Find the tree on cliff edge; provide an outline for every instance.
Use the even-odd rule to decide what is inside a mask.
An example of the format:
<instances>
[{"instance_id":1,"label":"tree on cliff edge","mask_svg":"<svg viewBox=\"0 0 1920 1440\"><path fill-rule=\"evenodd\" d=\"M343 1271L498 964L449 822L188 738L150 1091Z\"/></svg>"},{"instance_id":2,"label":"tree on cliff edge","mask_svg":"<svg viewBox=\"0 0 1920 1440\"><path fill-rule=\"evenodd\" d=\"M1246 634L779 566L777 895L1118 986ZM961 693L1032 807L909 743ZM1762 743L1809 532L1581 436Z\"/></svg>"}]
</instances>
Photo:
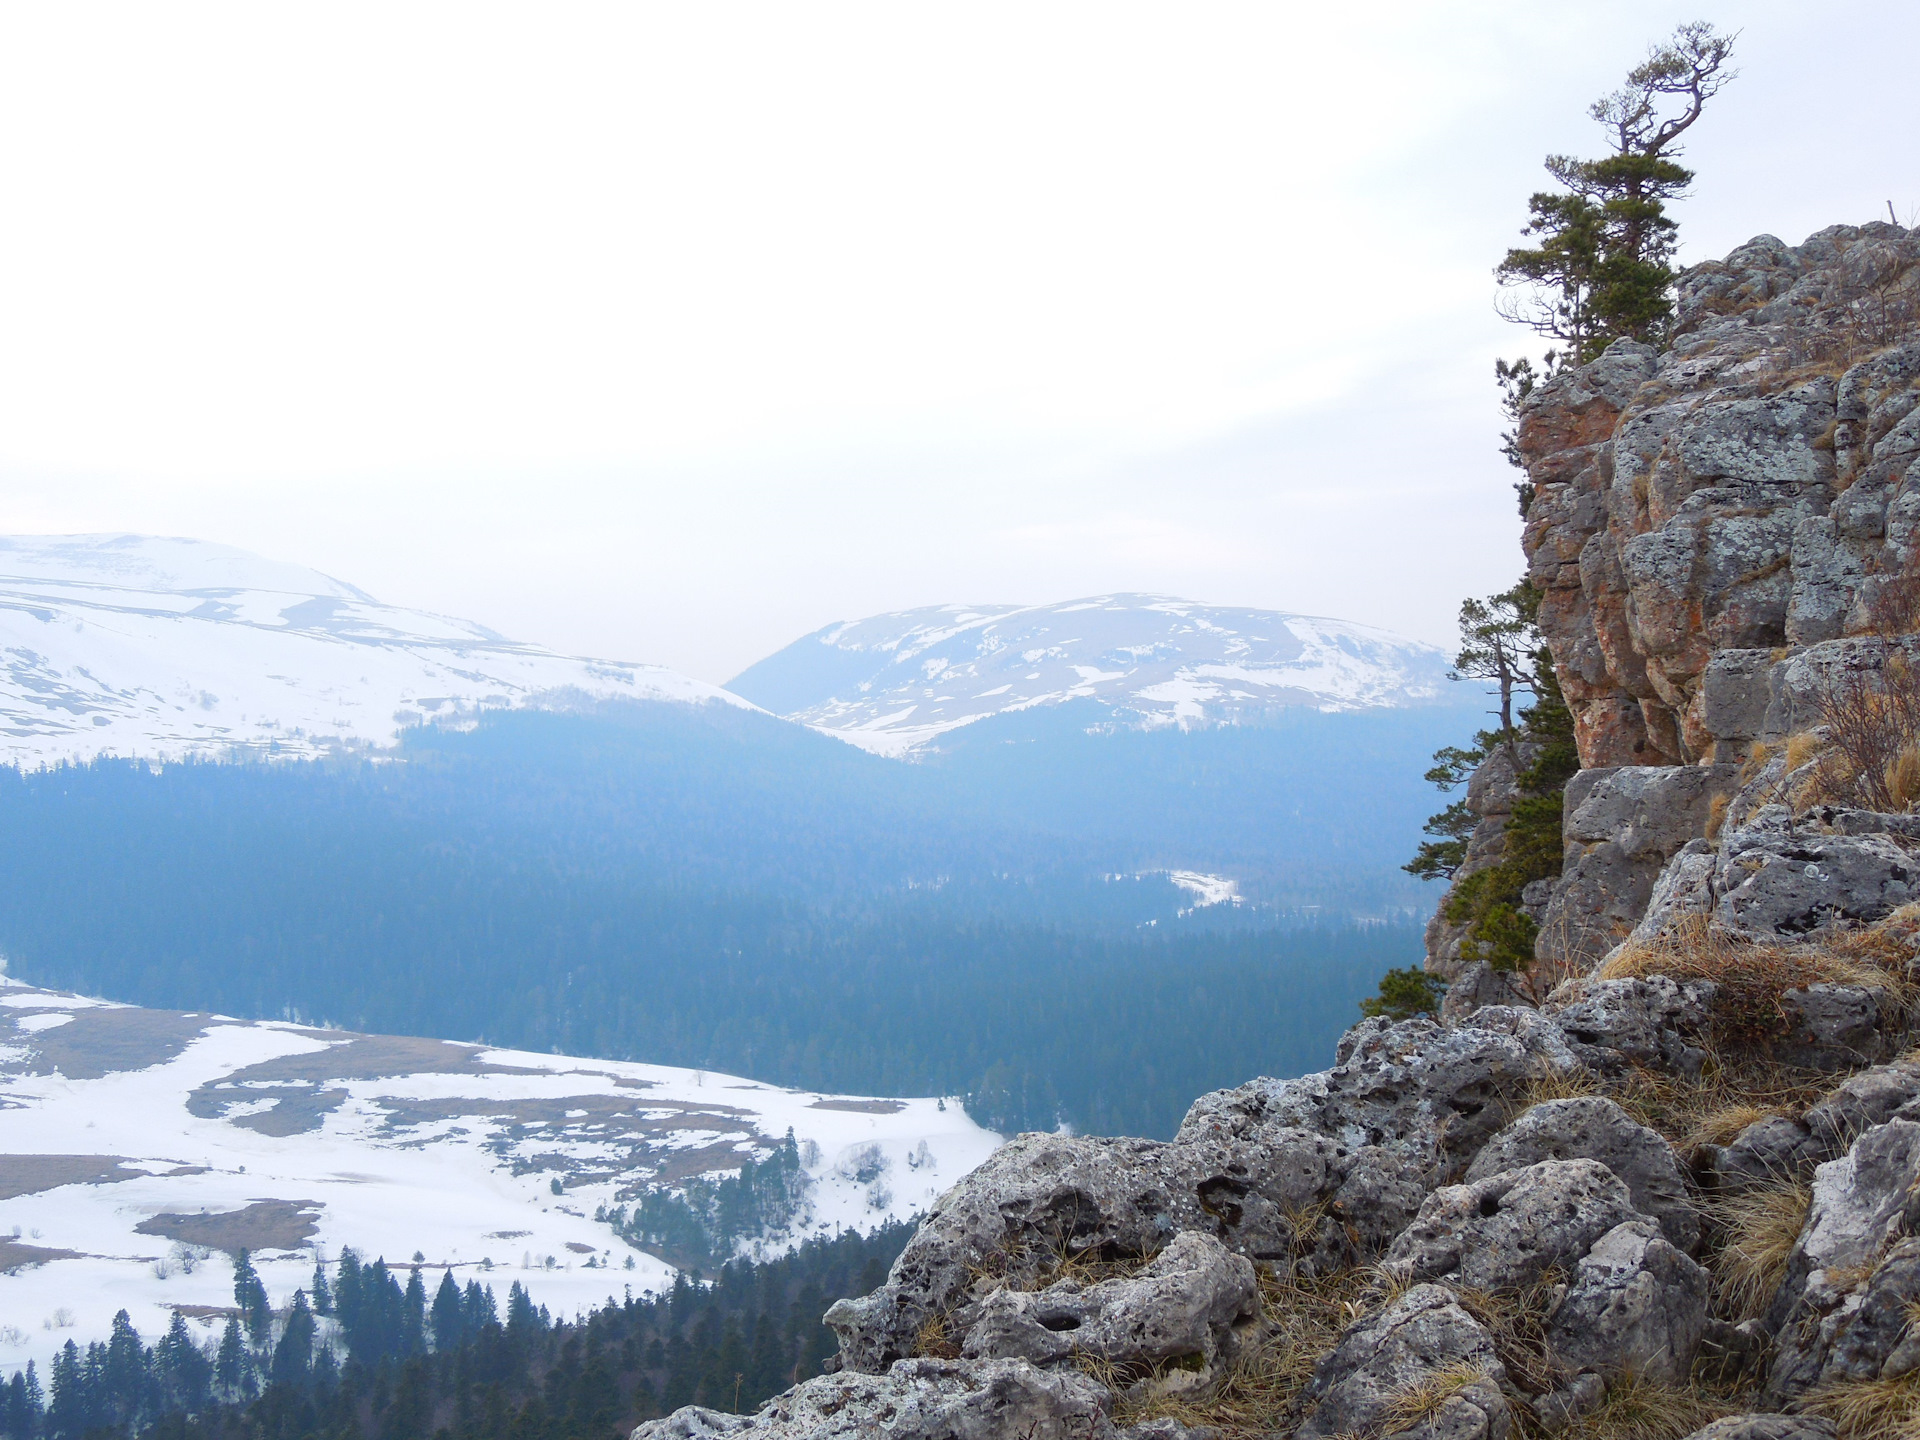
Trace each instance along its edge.
<instances>
[{"instance_id":1,"label":"tree on cliff edge","mask_svg":"<svg viewBox=\"0 0 1920 1440\"><path fill-rule=\"evenodd\" d=\"M1727 65L1736 35L1721 35L1704 21L1683 25L1627 75L1625 85L1592 104L1588 113L1607 131L1612 153L1594 161L1549 155L1545 167L1563 189L1533 194L1529 202L1531 219L1523 233L1535 239L1534 246L1511 249L1495 271L1502 285L1519 289L1502 304L1502 313L1559 343L1548 355L1549 369L1559 356L1579 364L1596 356L1617 338L1657 339L1670 316L1676 224L1665 212L1666 202L1682 195L1694 174L1677 162L1679 138L1697 122L1707 102L1737 75Z\"/></svg>"}]
</instances>

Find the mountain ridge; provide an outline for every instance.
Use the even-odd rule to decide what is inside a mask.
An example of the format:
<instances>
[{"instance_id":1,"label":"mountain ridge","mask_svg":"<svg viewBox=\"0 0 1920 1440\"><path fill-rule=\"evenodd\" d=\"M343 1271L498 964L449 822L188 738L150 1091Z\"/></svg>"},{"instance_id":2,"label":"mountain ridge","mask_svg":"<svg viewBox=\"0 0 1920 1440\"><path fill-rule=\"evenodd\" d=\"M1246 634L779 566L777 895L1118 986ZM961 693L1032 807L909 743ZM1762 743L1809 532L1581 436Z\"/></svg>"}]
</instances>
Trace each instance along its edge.
<instances>
[{"instance_id":1,"label":"mountain ridge","mask_svg":"<svg viewBox=\"0 0 1920 1440\"><path fill-rule=\"evenodd\" d=\"M262 755L305 758L345 750L392 748L407 725L467 721L483 710L568 707L582 700L634 699L747 706L748 701L665 667L564 656L455 617L383 604L358 587L307 567L271 560L231 547L183 538L109 534L0 537L0 762L35 766L112 756L164 760Z\"/></svg>"},{"instance_id":2,"label":"mountain ridge","mask_svg":"<svg viewBox=\"0 0 1920 1440\"><path fill-rule=\"evenodd\" d=\"M1445 652L1385 630L1327 617L1209 605L1154 593L1116 592L1039 606L947 604L836 622L790 644L726 682L728 690L757 705L880 754L903 756L939 743L940 737L989 717L1090 698L1105 707L1114 726L1145 730L1245 723L1288 709L1350 710L1448 703Z\"/></svg>"}]
</instances>

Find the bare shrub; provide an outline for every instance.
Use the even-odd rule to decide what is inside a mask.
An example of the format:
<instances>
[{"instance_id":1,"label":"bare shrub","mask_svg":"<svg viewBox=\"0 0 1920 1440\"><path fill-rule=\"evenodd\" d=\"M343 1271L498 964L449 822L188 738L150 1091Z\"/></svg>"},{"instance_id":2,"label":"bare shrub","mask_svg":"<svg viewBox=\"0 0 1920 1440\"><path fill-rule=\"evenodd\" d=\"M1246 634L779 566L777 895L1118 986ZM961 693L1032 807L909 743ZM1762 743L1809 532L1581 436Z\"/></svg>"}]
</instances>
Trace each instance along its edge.
<instances>
[{"instance_id":1,"label":"bare shrub","mask_svg":"<svg viewBox=\"0 0 1920 1440\"><path fill-rule=\"evenodd\" d=\"M1920 570L1911 567L1898 574L1880 577L1864 607L1868 633L1883 637L1900 637L1920 631Z\"/></svg>"},{"instance_id":2,"label":"bare shrub","mask_svg":"<svg viewBox=\"0 0 1920 1440\"><path fill-rule=\"evenodd\" d=\"M1908 806L1895 793L1910 795L1920 777L1920 755L1905 761L1902 753L1920 742L1920 675L1903 652L1892 650L1877 667L1869 663L1845 666L1823 686L1816 702L1832 748L1818 776L1821 790L1835 801L1857 803L1878 811L1904 810Z\"/></svg>"}]
</instances>

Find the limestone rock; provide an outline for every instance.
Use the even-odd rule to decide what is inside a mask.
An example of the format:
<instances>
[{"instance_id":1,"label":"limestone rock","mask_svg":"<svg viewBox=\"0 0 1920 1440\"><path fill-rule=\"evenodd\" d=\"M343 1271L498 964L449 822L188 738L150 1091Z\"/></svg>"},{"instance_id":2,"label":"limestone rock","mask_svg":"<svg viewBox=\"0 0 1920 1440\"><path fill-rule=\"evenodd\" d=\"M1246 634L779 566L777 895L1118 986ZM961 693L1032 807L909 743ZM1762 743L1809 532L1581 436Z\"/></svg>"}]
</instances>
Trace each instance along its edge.
<instances>
[{"instance_id":1,"label":"limestone rock","mask_svg":"<svg viewBox=\"0 0 1920 1440\"><path fill-rule=\"evenodd\" d=\"M1185 1231L1136 1275L1083 1286L1070 1280L1033 1293L1001 1289L955 1315L956 1327L965 1327L962 1356L971 1359L1023 1358L1042 1365L1083 1355L1120 1365L1162 1365L1180 1360L1196 1367L1184 1373L1210 1378L1215 1363L1236 1357L1240 1345L1236 1330L1257 1316L1258 1288L1252 1264L1208 1235Z\"/></svg>"},{"instance_id":2,"label":"limestone rock","mask_svg":"<svg viewBox=\"0 0 1920 1440\"><path fill-rule=\"evenodd\" d=\"M1183 1144L1215 1130L1229 1134L1251 1117L1335 1137L1354 1149L1373 1145L1424 1163L1435 1177L1463 1166L1504 1120L1506 1106L1536 1074L1578 1072L1584 1067L1556 1026L1532 1008L1495 1006L1476 1010L1465 1022L1450 1029L1422 1016L1393 1024L1379 1019L1361 1022L1342 1038L1332 1070L1290 1081L1259 1080L1199 1099L1190 1110L1175 1141Z\"/></svg>"},{"instance_id":3,"label":"limestone rock","mask_svg":"<svg viewBox=\"0 0 1920 1440\"><path fill-rule=\"evenodd\" d=\"M1554 1268L1569 1272L1603 1234L1628 1221L1639 1219L1626 1186L1604 1165L1590 1159L1550 1160L1434 1191L1406 1231L1390 1246L1384 1263L1413 1280L1441 1279L1486 1290L1525 1286Z\"/></svg>"},{"instance_id":4,"label":"limestone rock","mask_svg":"<svg viewBox=\"0 0 1920 1440\"><path fill-rule=\"evenodd\" d=\"M1659 975L1611 980L1575 980L1558 987L1541 1008L1555 1021L1578 1057L1597 1068L1617 1068L1621 1061L1698 1076L1706 1053L1696 1042L1706 1030L1714 987L1706 981L1679 982Z\"/></svg>"},{"instance_id":5,"label":"limestone rock","mask_svg":"<svg viewBox=\"0 0 1920 1440\"><path fill-rule=\"evenodd\" d=\"M1916 897L1915 864L1901 846L1885 835L1779 835L1758 830L1741 830L1726 836L1715 883L1719 896L1714 916L1730 930L1757 936L1800 935L1836 921L1866 922L1883 918Z\"/></svg>"},{"instance_id":6,"label":"limestone rock","mask_svg":"<svg viewBox=\"0 0 1920 1440\"><path fill-rule=\"evenodd\" d=\"M1837 1354L1854 1356L1843 1362L1859 1370L1868 1364L1860 1355L1876 1353L1871 1334L1891 1343L1870 1299L1893 1297L1920 1298L1920 1251L1904 1238L1920 1220L1920 1123L1896 1118L1865 1132L1844 1157L1822 1164L1816 1171L1808 1219L1788 1263L1786 1275L1766 1319L1777 1337L1768 1393L1783 1399L1797 1395L1825 1377ZM1857 1322L1869 1326L1851 1341L1847 1338ZM1886 1344L1877 1351L1885 1361Z\"/></svg>"},{"instance_id":7,"label":"limestone rock","mask_svg":"<svg viewBox=\"0 0 1920 1440\"><path fill-rule=\"evenodd\" d=\"M1505 1440L1513 1421L1500 1386L1506 1374L1496 1355L1492 1336L1461 1307L1450 1291L1438 1285L1420 1285L1378 1313L1356 1322L1318 1366L1301 1400L1312 1407L1295 1440L1328 1440L1332 1437L1392 1432L1431 1440ZM1407 1412L1416 1396L1427 1400L1421 1411L1395 1416L1396 1405Z\"/></svg>"},{"instance_id":8,"label":"limestone rock","mask_svg":"<svg viewBox=\"0 0 1920 1440\"><path fill-rule=\"evenodd\" d=\"M996 1440L1011 1436L1041 1440L1119 1440L1110 1415L1111 1396L1105 1387L1075 1370L1044 1371L1022 1360L963 1361L907 1360L894 1365L884 1377L845 1372L815 1377L777 1396L752 1416L735 1416L688 1406L662 1419L643 1423L631 1433L631 1440L703 1440L724 1436L749 1436L756 1440Z\"/></svg>"},{"instance_id":9,"label":"limestone rock","mask_svg":"<svg viewBox=\"0 0 1920 1440\"><path fill-rule=\"evenodd\" d=\"M1769 1116L1750 1125L1725 1147L1704 1147L1701 1164L1719 1188L1734 1188L1791 1179L1843 1154L1863 1133L1895 1118L1920 1120L1920 1061L1902 1060L1852 1074L1800 1118Z\"/></svg>"},{"instance_id":10,"label":"limestone rock","mask_svg":"<svg viewBox=\"0 0 1920 1440\"><path fill-rule=\"evenodd\" d=\"M946 1323L963 1307L1000 1288L1035 1290L1059 1256L1116 1260L1155 1257L1183 1231L1203 1232L1254 1261L1332 1267L1370 1257L1409 1220L1426 1193L1433 1139L1393 1150L1289 1123L1312 1110L1286 1104L1290 1086L1268 1081L1201 1098L1173 1142L1028 1134L1005 1146L939 1200L896 1262L885 1285L868 1296L835 1302L824 1318L840 1339L843 1366L873 1374L914 1353L923 1326Z\"/></svg>"},{"instance_id":11,"label":"limestone rock","mask_svg":"<svg viewBox=\"0 0 1920 1440\"><path fill-rule=\"evenodd\" d=\"M1490 1006L1526 1005L1530 1001L1517 982L1519 978L1510 972L1496 971L1486 961L1476 961L1461 968L1449 986L1441 1006L1439 1019L1443 1026L1458 1026L1468 1022L1475 1012Z\"/></svg>"},{"instance_id":12,"label":"limestone rock","mask_svg":"<svg viewBox=\"0 0 1920 1440\"><path fill-rule=\"evenodd\" d=\"M1588 1159L1601 1163L1626 1185L1634 1209L1655 1219L1670 1243L1690 1253L1700 1239L1700 1222L1670 1145L1656 1132L1632 1120L1613 1100L1595 1096L1546 1101L1532 1106L1481 1150L1466 1173L1467 1184L1544 1160Z\"/></svg>"},{"instance_id":13,"label":"limestone rock","mask_svg":"<svg viewBox=\"0 0 1920 1440\"><path fill-rule=\"evenodd\" d=\"M1667 1241L1655 1224L1642 1220L1624 1222L1602 1236L1580 1260L1571 1285L1550 1323L1547 1340L1556 1360L1566 1367L1609 1375L1631 1374L1664 1384L1687 1380L1706 1329L1711 1280L1703 1268Z\"/></svg>"},{"instance_id":14,"label":"limestone rock","mask_svg":"<svg viewBox=\"0 0 1920 1440\"><path fill-rule=\"evenodd\" d=\"M1631 932L1646 910L1656 882L1672 855L1704 832L1713 800L1730 795L1738 779L1737 765L1623 766L1581 771L1567 785L1563 831L1566 848L1563 870L1542 918L1537 953L1542 960L1583 969Z\"/></svg>"}]
</instances>

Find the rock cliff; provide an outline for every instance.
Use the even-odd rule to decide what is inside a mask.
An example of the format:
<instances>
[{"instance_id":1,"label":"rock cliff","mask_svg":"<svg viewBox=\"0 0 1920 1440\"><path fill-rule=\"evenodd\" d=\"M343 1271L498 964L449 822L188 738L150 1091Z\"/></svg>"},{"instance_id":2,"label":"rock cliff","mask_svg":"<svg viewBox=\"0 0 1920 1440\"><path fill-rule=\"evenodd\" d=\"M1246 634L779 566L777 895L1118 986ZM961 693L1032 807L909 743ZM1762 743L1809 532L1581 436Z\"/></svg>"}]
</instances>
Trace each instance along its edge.
<instances>
[{"instance_id":1,"label":"rock cliff","mask_svg":"<svg viewBox=\"0 0 1920 1440\"><path fill-rule=\"evenodd\" d=\"M691 1407L639 1427L633 1439L874 1437L878 1440L1164 1440L1265 1435L1480 1440L1558 1433L1590 1440L1866 1440L1920 1429L1920 1064L1903 1058L1920 1012L1920 649L1919 482L1906 484L1920 440L1920 235L1869 225L1826 230L1795 249L1766 237L1684 277L1676 336L1666 351L1622 343L1531 396L1518 438L1535 489L1524 544L1584 765L1565 793L1563 873L1524 898L1542 928L1531 973L1463 966L1444 921L1432 932L1429 966L1455 978L1439 1017L1365 1020L1341 1039L1330 1070L1201 1096L1173 1141L1022 1135L939 1200L878 1291L832 1306L840 1366L742 1417ZM1492 863L1514 793L1514 759L1497 753L1471 786L1477 863Z\"/></svg>"}]
</instances>

